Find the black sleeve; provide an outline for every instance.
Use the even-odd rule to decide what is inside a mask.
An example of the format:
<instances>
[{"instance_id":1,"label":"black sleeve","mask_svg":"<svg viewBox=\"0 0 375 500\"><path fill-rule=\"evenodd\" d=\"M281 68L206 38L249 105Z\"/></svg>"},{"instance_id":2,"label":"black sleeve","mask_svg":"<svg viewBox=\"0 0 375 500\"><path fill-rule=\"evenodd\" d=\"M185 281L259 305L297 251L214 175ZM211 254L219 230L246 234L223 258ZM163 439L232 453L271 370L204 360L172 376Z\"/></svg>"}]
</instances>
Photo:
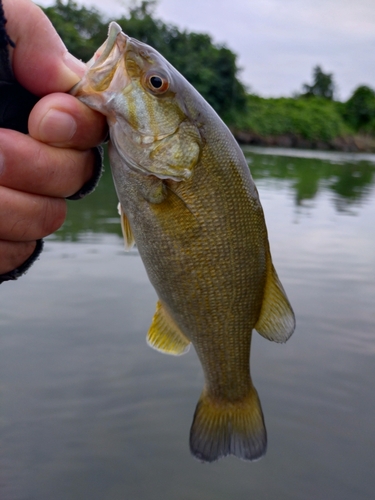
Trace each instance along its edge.
<instances>
[{"instance_id":1,"label":"black sleeve","mask_svg":"<svg viewBox=\"0 0 375 500\"><path fill-rule=\"evenodd\" d=\"M44 243L43 240L37 240L35 249L31 256L19 267L7 273L0 275L0 284L6 281L10 281L18 279L21 276L26 272L37 259L42 251Z\"/></svg>"},{"instance_id":2,"label":"black sleeve","mask_svg":"<svg viewBox=\"0 0 375 500\"><path fill-rule=\"evenodd\" d=\"M95 157L94 171L93 175L89 181L85 183L79 191L73 195L66 198L69 200L79 200L92 192L96 187L102 174L103 168L103 148L100 146L92 149Z\"/></svg>"}]
</instances>

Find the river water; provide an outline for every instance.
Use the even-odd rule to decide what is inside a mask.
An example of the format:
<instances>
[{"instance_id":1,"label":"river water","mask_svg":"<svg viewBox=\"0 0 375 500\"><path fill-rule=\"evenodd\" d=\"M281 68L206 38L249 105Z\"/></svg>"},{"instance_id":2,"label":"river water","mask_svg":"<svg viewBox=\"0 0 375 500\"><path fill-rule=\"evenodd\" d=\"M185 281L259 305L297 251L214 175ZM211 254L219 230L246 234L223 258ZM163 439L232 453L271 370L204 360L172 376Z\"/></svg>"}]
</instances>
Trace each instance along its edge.
<instances>
[{"instance_id":1,"label":"river water","mask_svg":"<svg viewBox=\"0 0 375 500\"><path fill-rule=\"evenodd\" d=\"M188 436L193 414L204 380L194 350L179 358L162 355L146 346L145 338L155 307L156 298L136 250L124 253L110 173L106 172L96 192L81 202L70 202L68 219L63 228L47 240L42 257L22 280L0 286L0 376L1 400L0 499L5 500L227 500L231 498L265 500L368 500L374 497L375 479L375 156L248 148L246 154L265 212L274 262L297 316L297 330L285 346L271 343L254 333L252 346L251 371L262 402L269 438L268 454L259 462L247 463L231 457L209 465L199 463L189 453Z\"/></svg>"}]
</instances>

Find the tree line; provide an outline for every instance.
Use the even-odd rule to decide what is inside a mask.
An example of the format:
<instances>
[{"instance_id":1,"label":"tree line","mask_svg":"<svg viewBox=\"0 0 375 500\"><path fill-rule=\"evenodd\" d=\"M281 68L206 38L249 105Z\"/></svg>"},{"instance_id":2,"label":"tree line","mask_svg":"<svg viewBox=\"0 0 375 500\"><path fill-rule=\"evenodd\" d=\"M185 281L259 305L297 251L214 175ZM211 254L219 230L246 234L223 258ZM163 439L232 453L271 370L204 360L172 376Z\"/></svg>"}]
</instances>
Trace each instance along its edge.
<instances>
[{"instance_id":1,"label":"tree line","mask_svg":"<svg viewBox=\"0 0 375 500\"><path fill-rule=\"evenodd\" d=\"M156 49L174 66L185 76L223 118L230 122L246 103L246 94L245 87L238 78L237 56L230 50L224 46L214 44L210 36L205 34L183 31L172 25L165 23L154 16L155 1L143 1L131 7L128 14L116 19L111 19L119 24L127 35L148 44ZM94 8L88 9L84 6L80 6L72 0L65 1L57 0L54 5L43 9L49 18L71 53L84 61L88 61L96 50L107 37L108 21L103 14Z\"/></svg>"},{"instance_id":2,"label":"tree line","mask_svg":"<svg viewBox=\"0 0 375 500\"><path fill-rule=\"evenodd\" d=\"M350 98L344 103L342 103L340 110L343 117L353 129L357 131L361 130L365 132L375 133L375 91L371 88L365 85L360 85L354 91ZM333 101L336 93L336 85L332 73L324 73L320 65L313 68L313 81L311 85L307 84L303 84L303 92L300 96L307 97L318 97L327 99Z\"/></svg>"},{"instance_id":3,"label":"tree line","mask_svg":"<svg viewBox=\"0 0 375 500\"><path fill-rule=\"evenodd\" d=\"M180 71L205 98L232 129L249 131L259 135L291 133L307 138L316 137L322 140L329 140L336 136L359 133L375 135L375 90L363 84L357 88L346 102L335 101L336 85L332 74L324 72L320 66L314 67L312 84L304 84L301 93L291 98L265 99L249 93L239 78L239 71L236 54L224 45L215 44L209 35L179 30L176 26L164 22L155 16L155 8L156 0L140 0L128 12L115 20L127 34L154 47L174 66ZM109 21L102 12L93 8L88 9L71 0L56 0L54 6L43 8L71 53L84 61L90 60L95 50L106 40Z\"/></svg>"}]
</instances>

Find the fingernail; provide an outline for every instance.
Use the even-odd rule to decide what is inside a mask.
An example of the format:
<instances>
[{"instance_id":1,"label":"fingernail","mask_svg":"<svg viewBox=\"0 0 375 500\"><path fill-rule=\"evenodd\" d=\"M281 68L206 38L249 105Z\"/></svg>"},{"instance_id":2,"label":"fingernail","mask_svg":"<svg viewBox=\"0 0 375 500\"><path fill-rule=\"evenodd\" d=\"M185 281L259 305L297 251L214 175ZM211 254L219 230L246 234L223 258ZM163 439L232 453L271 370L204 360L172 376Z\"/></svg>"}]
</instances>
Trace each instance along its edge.
<instances>
[{"instance_id":1,"label":"fingernail","mask_svg":"<svg viewBox=\"0 0 375 500\"><path fill-rule=\"evenodd\" d=\"M66 67L71 71L72 71L81 78L82 78L84 74L87 69L85 63L84 63L78 59L68 52L66 52L63 57L63 60Z\"/></svg>"},{"instance_id":2,"label":"fingernail","mask_svg":"<svg viewBox=\"0 0 375 500\"><path fill-rule=\"evenodd\" d=\"M54 109L50 109L45 115L41 121L39 128L39 134L42 141L48 143L54 144L55 143L64 143L69 141L74 135L77 129L77 124L72 116L64 112Z\"/></svg>"}]
</instances>

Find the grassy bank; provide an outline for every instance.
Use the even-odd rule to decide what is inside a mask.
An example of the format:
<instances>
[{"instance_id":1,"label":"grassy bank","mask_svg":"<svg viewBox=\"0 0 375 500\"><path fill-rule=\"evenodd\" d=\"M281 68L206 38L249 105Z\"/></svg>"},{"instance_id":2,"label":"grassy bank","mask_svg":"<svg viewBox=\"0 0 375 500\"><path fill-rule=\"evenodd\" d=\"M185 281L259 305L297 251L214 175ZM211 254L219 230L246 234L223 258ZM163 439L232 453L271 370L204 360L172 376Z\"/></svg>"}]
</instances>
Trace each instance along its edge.
<instances>
[{"instance_id":1,"label":"grassy bank","mask_svg":"<svg viewBox=\"0 0 375 500\"><path fill-rule=\"evenodd\" d=\"M369 131L364 132L357 129L349 122L346 104L319 97L279 98L263 98L253 95L248 95L246 110L243 114L237 115L231 124L231 128L239 142L246 144L323 149L328 149L350 151L375 151L375 136Z\"/></svg>"}]
</instances>

